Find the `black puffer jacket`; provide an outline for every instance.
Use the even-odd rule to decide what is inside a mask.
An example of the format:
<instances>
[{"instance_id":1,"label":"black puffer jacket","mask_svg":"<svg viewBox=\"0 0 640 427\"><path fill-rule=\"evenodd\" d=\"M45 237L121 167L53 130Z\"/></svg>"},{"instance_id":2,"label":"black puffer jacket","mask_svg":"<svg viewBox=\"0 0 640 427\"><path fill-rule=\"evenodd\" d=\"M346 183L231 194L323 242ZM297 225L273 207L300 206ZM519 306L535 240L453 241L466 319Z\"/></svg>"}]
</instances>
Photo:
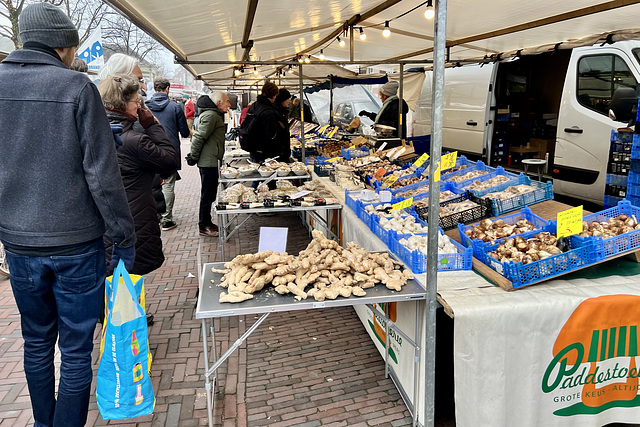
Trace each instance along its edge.
<instances>
[{"instance_id":1,"label":"black puffer jacket","mask_svg":"<svg viewBox=\"0 0 640 427\"><path fill-rule=\"evenodd\" d=\"M111 123L120 123L124 127L121 136L123 143L117 150L117 156L121 175L134 223L137 241L135 246L136 252L134 266L129 273L143 275L148 273L160 267L164 260L160 229L155 200L152 191L152 186L155 175L169 173L177 169L179 159L173 147L166 134L160 125L155 123L147 128L144 134L134 130L132 120L123 114L112 112L107 112L108 117ZM106 248L107 264L110 260L112 242L109 236L105 234L104 239Z\"/></svg>"},{"instance_id":2,"label":"black puffer jacket","mask_svg":"<svg viewBox=\"0 0 640 427\"><path fill-rule=\"evenodd\" d=\"M282 155L285 150L283 143L284 139L282 136L285 129L288 134L288 129L284 124L281 115L276 109L269 99L262 95L259 95L254 103L249 109L249 113L255 114L257 121L255 125L258 129L257 133L260 135L261 145L257 150L251 153L251 156L254 161L261 162L268 158ZM288 139L285 145L289 145Z\"/></svg>"}]
</instances>

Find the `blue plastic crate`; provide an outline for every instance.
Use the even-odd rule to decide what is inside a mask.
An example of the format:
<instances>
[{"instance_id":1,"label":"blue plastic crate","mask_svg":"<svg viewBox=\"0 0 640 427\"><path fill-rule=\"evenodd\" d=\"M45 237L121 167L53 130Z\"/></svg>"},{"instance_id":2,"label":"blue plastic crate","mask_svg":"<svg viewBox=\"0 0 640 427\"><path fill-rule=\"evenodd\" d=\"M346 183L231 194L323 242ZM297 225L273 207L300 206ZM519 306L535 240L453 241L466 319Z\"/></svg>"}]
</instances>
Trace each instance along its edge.
<instances>
[{"instance_id":1,"label":"blue plastic crate","mask_svg":"<svg viewBox=\"0 0 640 427\"><path fill-rule=\"evenodd\" d=\"M430 135L425 135L421 136L416 136L405 138L412 143L414 148L414 152L417 154L429 153L430 147Z\"/></svg>"},{"instance_id":2,"label":"blue plastic crate","mask_svg":"<svg viewBox=\"0 0 640 427\"><path fill-rule=\"evenodd\" d=\"M640 159L640 144L637 145L634 143L631 149L631 159L637 160Z\"/></svg>"},{"instance_id":3,"label":"blue plastic crate","mask_svg":"<svg viewBox=\"0 0 640 427\"><path fill-rule=\"evenodd\" d=\"M340 156L345 158L347 160L351 160L357 158L368 156L370 153L369 149L365 147L363 147L352 149L346 149L343 147L341 147L341 152Z\"/></svg>"},{"instance_id":4,"label":"blue plastic crate","mask_svg":"<svg viewBox=\"0 0 640 427\"><path fill-rule=\"evenodd\" d=\"M427 177L424 179L415 183L407 185L397 188L391 190L392 194L395 196L400 193L413 190L419 188L423 186L428 186L429 181ZM475 167L476 163L467 159L463 154L462 156L458 157L456 163L456 167L464 166L468 166L467 170L474 170L469 168ZM420 176L427 166L429 161L427 162L413 174L402 178L397 181L406 180L415 176ZM450 173L442 174L441 177L441 181L445 181L444 176L455 173L454 171ZM381 189L381 184L375 187L377 190Z\"/></svg>"},{"instance_id":5,"label":"blue plastic crate","mask_svg":"<svg viewBox=\"0 0 640 427\"><path fill-rule=\"evenodd\" d=\"M640 173L640 159L631 159L630 164L630 171Z\"/></svg>"},{"instance_id":6,"label":"blue plastic crate","mask_svg":"<svg viewBox=\"0 0 640 427\"><path fill-rule=\"evenodd\" d=\"M518 178L518 182L505 187L505 189L513 185L521 185L519 184L529 185L536 188L536 190L526 193L518 195L508 199L499 200L497 199L491 199L491 203L492 211L494 216L501 215L505 213L547 200L553 200L554 196L552 182L543 183L538 181L532 180L527 176L521 174ZM494 191L502 191L502 189Z\"/></svg>"},{"instance_id":7,"label":"blue plastic crate","mask_svg":"<svg viewBox=\"0 0 640 427\"><path fill-rule=\"evenodd\" d=\"M640 197L627 195L625 199L623 200L626 200L630 202L633 206L640 207ZM618 204L614 205L617 206L617 205Z\"/></svg>"},{"instance_id":8,"label":"blue plastic crate","mask_svg":"<svg viewBox=\"0 0 640 427\"><path fill-rule=\"evenodd\" d=\"M334 166L333 165L329 163L325 163L321 164L315 163L313 169L314 169L314 173L319 177L327 177L329 176L331 171L335 170Z\"/></svg>"},{"instance_id":9,"label":"blue plastic crate","mask_svg":"<svg viewBox=\"0 0 640 427\"><path fill-rule=\"evenodd\" d=\"M618 132L612 129L611 134L611 142L632 142L634 134L629 132Z\"/></svg>"},{"instance_id":10,"label":"blue plastic crate","mask_svg":"<svg viewBox=\"0 0 640 427\"><path fill-rule=\"evenodd\" d=\"M536 234L537 233L544 231L555 233L555 223L552 221L548 221L533 213L530 208L526 207L519 212L492 219L492 221L501 220L510 225L515 225L520 219L525 219L534 224ZM481 254L485 247L494 243L492 242L487 242L477 239L472 240L467 236L466 231L478 225L480 223L476 223L468 225L459 224L458 229L461 243L466 247L473 247L474 256L478 258L482 258Z\"/></svg>"},{"instance_id":11,"label":"blue plastic crate","mask_svg":"<svg viewBox=\"0 0 640 427\"><path fill-rule=\"evenodd\" d=\"M420 182L415 184L421 184L418 186L407 186L404 188L408 188L406 191L418 190L421 189L425 191L412 196L414 202L428 197L429 191L428 179L426 182ZM450 191L458 195L457 189L455 189L451 182L440 181L440 192ZM402 197L399 195L403 193L397 193L392 200L392 204L403 200L407 197Z\"/></svg>"},{"instance_id":12,"label":"blue plastic crate","mask_svg":"<svg viewBox=\"0 0 640 427\"><path fill-rule=\"evenodd\" d=\"M391 232L389 237L390 243L389 248L395 254L409 267L414 274L421 274L427 272L427 255L417 250L411 251L398 242L402 239L412 235L406 234L399 235L395 232ZM471 248L465 248L454 240L450 240L457 249L457 253L449 254L438 254L438 258L437 271L471 270L473 257ZM416 235L421 235L426 236L426 233L416 233ZM442 230L438 231L443 234Z\"/></svg>"},{"instance_id":13,"label":"blue plastic crate","mask_svg":"<svg viewBox=\"0 0 640 427\"><path fill-rule=\"evenodd\" d=\"M603 204L603 208L606 209L617 206L620 201L625 200L621 197L613 196L608 195L605 195L604 198ZM640 198L639 196L638 201L640 204ZM633 201L632 204L634 204Z\"/></svg>"},{"instance_id":14,"label":"blue plastic crate","mask_svg":"<svg viewBox=\"0 0 640 427\"><path fill-rule=\"evenodd\" d=\"M569 251L537 261L526 264L509 262L503 263L488 256L488 253L496 249L499 244L496 244L485 247L481 261L511 281L513 289L517 289L527 285L552 278L590 265L600 261L600 253L595 240L585 242L582 246L572 247ZM570 242L576 242L571 239Z\"/></svg>"},{"instance_id":15,"label":"blue plastic crate","mask_svg":"<svg viewBox=\"0 0 640 427\"><path fill-rule=\"evenodd\" d=\"M627 195L636 196L636 197L640 196L640 172L629 171L627 186Z\"/></svg>"},{"instance_id":16,"label":"blue plastic crate","mask_svg":"<svg viewBox=\"0 0 640 427\"><path fill-rule=\"evenodd\" d=\"M598 237L588 237L572 236L573 239L580 243L584 243L590 241L601 241L603 245L603 259L610 258L621 253L640 248L640 229L638 229L616 236L605 239ZM630 216L634 215L636 219L640 219L640 208L631 204L628 200L622 200L617 206L595 213L583 217L583 222L589 223L594 221L601 222L605 222L622 214Z\"/></svg>"},{"instance_id":17,"label":"blue plastic crate","mask_svg":"<svg viewBox=\"0 0 640 427\"><path fill-rule=\"evenodd\" d=\"M627 186L628 180L628 176L624 175L614 174L607 174L606 177L606 185Z\"/></svg>"},{"instance_id":18,"label":"blue plastic crate","mask_svg":"<svg viewBox=\"0 0 640 427\"><path fill-rule=\"evenodd\" d=\"M353 191L345 190L345 204L350 208L357 214L358 208L358 204L357 206L358 199L352 196L353 193L360 193L360 191Z\"/></svg>"},{"instance_id":19,"label":"blue plastic crate","mask_svg":"<svg viewBox=\"0 0 640 427\"><path fill-rule=\"evenodd\" d=\"M501 191L510 186L517 185L520 180L520 176L524 176L524 174L517 175L506 171L499 165L494 172L468 180L457 183L453 183L454 187L460 192L466 191L466 187L476 181L483 182L493 178L499 175L503 175L511 179L504 183L481 191L475 190L470 190L477 197L482 197L488 193Z\"/></svg>"},{"instance_id":20,"label":"blue plastic crate","mask_svg":"<svg viewBox=\"0 0 640 427\"><path fill-rule=\"evenodd\" d=\"M396 233L392 230L387 230L383 228L380 224L380 220L381 218L376 215L371 215L371 229L374 234L388 246L390 247L390 233ZM426 228L427 224L415 216L410 208L406 209L408 215L412 217L414 221L420 224L422 226Z\"/></svg>"}]
</instances>

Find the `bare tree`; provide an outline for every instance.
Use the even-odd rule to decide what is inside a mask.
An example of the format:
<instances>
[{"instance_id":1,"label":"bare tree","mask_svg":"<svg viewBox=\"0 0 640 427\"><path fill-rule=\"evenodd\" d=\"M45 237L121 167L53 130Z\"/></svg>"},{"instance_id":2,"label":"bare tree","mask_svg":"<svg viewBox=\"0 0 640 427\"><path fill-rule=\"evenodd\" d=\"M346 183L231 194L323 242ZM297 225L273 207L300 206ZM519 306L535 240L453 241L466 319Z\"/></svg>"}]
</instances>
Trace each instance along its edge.
<instances>
[{"instance_id":1,"label":"bare tree","mask_svg":"<svg viewBox=\"0 0 640 427\"><path fill-rule=\"evenodd\" d=\"M42 0L64 9L76 27L80 29L80 43L81 45L100 24L107 11L107 7L101 0ZM0 25L0 36L4 36L12 40L16 48L22 47L19 35L18 18L23 8L27 5L36 2L32 0L0 0L0 15L8 19L9 23Z\"/></svg>"},{"instance_id":2,"label":"bare tree","mask_svg":"<svg viewBox=\"0 0 640 427\"><path fill-rule=\"evenodd\" d=\"M110 12L104 15L102 26L102 33L103 43L109 46L116 51L150 62L157 60L156 51L161 48L160 43L142 31L129 20L118 13Z\"/></svg>"}]
</instances>

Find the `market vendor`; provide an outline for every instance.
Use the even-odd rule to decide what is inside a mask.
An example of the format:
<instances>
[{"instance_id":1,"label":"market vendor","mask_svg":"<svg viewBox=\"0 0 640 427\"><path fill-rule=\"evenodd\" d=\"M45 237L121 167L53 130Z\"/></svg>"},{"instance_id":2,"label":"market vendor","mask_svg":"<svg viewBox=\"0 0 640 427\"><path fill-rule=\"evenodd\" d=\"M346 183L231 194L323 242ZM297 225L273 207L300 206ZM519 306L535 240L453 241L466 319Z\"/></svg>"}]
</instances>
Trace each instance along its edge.
<instances>
[{"instance_id":1,"label":"market vendor","mask_svg":"<svg viewBox=\"0 0 640 427\"><path fill-rule=\"evenodd\" d=\"M395 81L389 81L380 88L379 95L383 104L378 113L368 112L364 110L360 111L357 115L369 117L376 124L390 126L396 129L392 134L394 137L398 137L399 122L398 124L399 112L398 110L400 101L397 95L399 84ZM406 116L408 109L408 104L402 99L402 134L405 139L407 135L406 122Z\"/></svg>"}]
</instances>

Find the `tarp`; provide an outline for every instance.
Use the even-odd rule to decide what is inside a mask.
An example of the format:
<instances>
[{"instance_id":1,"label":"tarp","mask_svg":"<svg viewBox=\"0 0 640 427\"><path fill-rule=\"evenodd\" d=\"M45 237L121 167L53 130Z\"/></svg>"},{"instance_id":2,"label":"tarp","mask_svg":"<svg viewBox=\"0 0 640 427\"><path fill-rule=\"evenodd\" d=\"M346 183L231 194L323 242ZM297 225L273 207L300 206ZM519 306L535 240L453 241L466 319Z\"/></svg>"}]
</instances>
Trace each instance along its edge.
<instances>
[{"instance_id":1,"label":"tarp","mask_svg":"<svg viewBox=\"0 0 640 427\"><path fill-rule=\"evenodd\" d=\"M323 90L330 90L332 86L335 88L349 86L349 85L364 84L368 85L383 84L389 80L386 74L384 75L362 75L350 77L345 77L330 75L326 81L303 89L305 93L314 93Z\"/></svg>"},{"instance_id":2,"label":"tarp","mask_svg":"<svg viewBox=\"0 0 640 427\"><path fill-rule=\"evenodd\" d=\"M248 60L293 60L297 54L312 55L312 63L319 63L320 49L327 60L350 61L349 35L343 33L343 25L347 22L362 26L367 39L360 41L357 28L353 46L353 59L366 65L366 61L432 59L433 21L425 20L423 0L372 0L368 1L336 0L270 0L229 2L194 0L104 0L128 17L171 50L181 61L241 61L245 50L241 44L246 31L253 43ZM609 34L614 33L613 40L623 37L639 37L640 0L541 0L534 2L495 0L472 2L464 0L449 0L447 29L448 59L454 61L501 54L505 56L521 50L525 53L547 48L587 45L606 40ZM207 82L222 85L232 85L234 81L232 65L186 63L187 69ZM305 85L324 81L329 74L341 75L341 72L317 73L303 71ZM276 72L271 65L259 70L263 78ZM385 21L389 21L391 34L387 39L382 33ZM253 17L251 28L244 28L248 15ZM347 42L343 48L338 45L336 35ZM248 13L252 3L257 4L254 16ZM290 73L286 73L286 84L294 85L298 82L288 80Z\"/></svg>"}]
</instances>

